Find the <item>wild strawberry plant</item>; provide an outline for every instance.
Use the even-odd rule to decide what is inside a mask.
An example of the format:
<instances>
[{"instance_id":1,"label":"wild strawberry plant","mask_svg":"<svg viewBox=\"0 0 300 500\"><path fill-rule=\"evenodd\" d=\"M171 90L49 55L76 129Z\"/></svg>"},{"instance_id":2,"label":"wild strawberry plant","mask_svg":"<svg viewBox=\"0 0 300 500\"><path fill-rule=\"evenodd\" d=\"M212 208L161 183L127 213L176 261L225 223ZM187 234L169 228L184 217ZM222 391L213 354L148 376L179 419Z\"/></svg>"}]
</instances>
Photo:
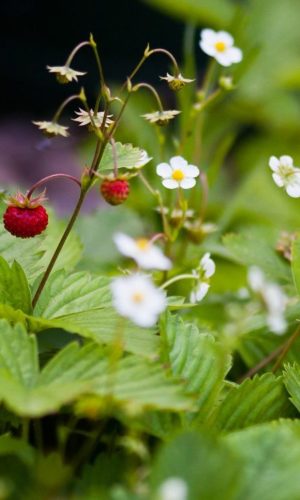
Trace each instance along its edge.
<instances>
[{"instance_id":1,"label":"wild strawberry plant","mask_svg":"<svg viewBox=\"0 0 300 500\"><path fill-rule=\"evenodd\" d=\"M198 46L211 58L204 79L191 69L186 75L168 49L147 46L140 60L118 90L108 87L98 48L92 36L75 47L63 66L48 66L60 84L84 82L85 72L76 70L76 54L86 48L93 51L98 72L98 93L93 104L83 86L61 104L51 120L34 122L46 135L67 137L71 133L62 116L67 106L76 104L73 119L77 126L87 127L90 137L83 151L84 165L80 178L63 172L40 179L26 191L6 194L2 202L3 222L0 228L0 397L1 401L0 490L3 498L76 498L184 500L261 498L283 500L300 498L300 437L299 432L300 391L299 340L300 240L295 230L299 219L290 215L290 199L300 197L300 170L283 150L277 158L271 150L262 169L244 182L234 195L226 174L231 158L229 152L238 134L210 125L217 108L226 110L239 82L234 67L246 63L230 32L203 29ZM46 185L59 179L78 185L78 201L67 222L57 220L44 197ZM161 55L172 65L161 79L175 94L173 109L165 109L158 91L150 83L139 81L139 69ZM108 205L91 215L81 215L82 204L93 188ZM260 218L261 186L276 199ZM273 228L277 202L285 214ZM139 137L137 144L122 142L122 138L131 135ZM144 130L151 135L148 147L143 141ZM146 92L151 95L151 110L147 109Z\"/></svg>"}]
</instances>

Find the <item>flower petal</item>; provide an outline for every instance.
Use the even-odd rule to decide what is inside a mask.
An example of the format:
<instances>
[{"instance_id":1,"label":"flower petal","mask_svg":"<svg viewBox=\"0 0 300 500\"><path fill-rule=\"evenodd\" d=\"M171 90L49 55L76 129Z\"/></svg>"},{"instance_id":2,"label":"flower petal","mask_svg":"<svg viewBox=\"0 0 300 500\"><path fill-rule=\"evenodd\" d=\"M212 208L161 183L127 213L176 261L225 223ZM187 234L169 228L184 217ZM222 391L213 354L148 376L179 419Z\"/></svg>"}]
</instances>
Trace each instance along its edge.
<instances>
[{"instance_id":1,"label":"flower petal","mask_svg":"<svg viewBox=\"0 0 300 500\"><path fill-rule=\"evenodd\" d=\"M287 155L282 155L279 160L282 165L288 167L293 167L293 158L291 156Z\"/></svg>"},{"instance_id":2,"label":"flower petal","mask_svg":"<svg viewBox=\"0 0 300 500\"><path fill-rule=\"evenodd\" d=\"M231 65L233 61L232 61L230 56L229 51L221 52L217 52L216 50L216 52L214 55L215 58L219 64L225 67L227 67Z\"/></svg>"},{"instance_id":3,"label":"flower petal","mask_svg":"<svg viewBox=\"0 0 300 500\"><path fill-rule=\"evenodd\" d=\"M189 189L195 186L196 182L197 181L193 178L186 178L182 180L179 184L182 189Z\"/></svg>"},{"instance_id":4,"label":"flower petal","mask_svg":"<svg viewBox=\"0 0 300 500\"><path fill-rule=\"evenodd\" d=\"M179 187L179 183L173 179L164 179L162 182L163 186L169 189L175 189Z\"/></svg>"},{"instance_id":5,"label":"flower petal","mask_svg":"<svg viewBox=\"0 0 300 500\"><path fill-rule=\"evenodd\" d=\"M217 34L214 30L210 29L203 29L200 34L202 40L210 43L214 43Z\"/></svg>"},{"instance_id":6,"label":"flower petal","mask_svg":"<svg viewBox=\"0 0 300 500\"><path fill-rule=\"evenodd\" d=\"M284 182L281 175L277 174L278 173L273 173L272 175L273 179L277 186L282 187L284 186Z\"/></svg>"},{"instance_id":7,"label":"flower petal","mask_svg":"<svg viewBox=\"0 0 300 500\"><path fill-rule=\"evenodd\" d=\"M187 162L183 157L179 156L175 156L170 159L170 164L173 170L178 169L180 170L183 169L187 166Z\"/></svg>"},{"instance_id":8,"label":"flower petal","mask_svg":"<svg viewBox=\"0 0 300 500\"><path fill-rule=\"evenodd\" d=\"M243 57L243 55L242 50L236 47L232 47L228 49L227 53L228 57L230 57L232 63L238 63L242 61Z\"/></svg>"},{"instance_id":9,"label":"flower petal","mask_svg":"<svg viewBox=\"0 0 300 500\"><path fill-rule=\"evenodd\" d=\"M214 46L214 44L206 41L202 41L202 39L199 44L203 52L210 56L212 56L214 57L217 52Z\"/></svg>"},{"instance_id":10,"label":"flower petal","mask_svg":"<svg viewBox=\"0 0 300 500\"><path fill-rule=\"evenodd\" d=\"M288 195L294 198L299 198L300 196L300 179L298 173L297 176L295 174L290 181L286 186L286 191Z\"/></svg>"},{"instance_id":11,"label":"flower petal","mask_svg":"<svg viewBox=\"0 0 300 500\"><path fill-rule=\"evenodd\" d=\"M271 169L276 173L280 165L280 162L278 158L274 156L271 156L269 160L269 165Z\"/></svg>"},{"instance_id":12,"label":"flower petal","mask_svg":"<svg viewBox=\"0 0 300 500\"><path fill-rule=\"evenodd\" d=\"M193 177L191 178L198 177L198 176L200 172L199 168L193 165L188 165L184 168L184 174L188 177Z\"/></svg>"},{"instance_id":13,"label":"flower petal","mask_svg":"<svg viewBox=\"0 0 300 500\"><path fill-rule=\"evenodd\" d=\"M168 163L160 163L156 168L156 173L160 176L164 178L168 178L172 176L172 169Z\"/></svg>"},{"instance_id":14,"label":"flower petal","mask_svg":"<svg viewBox=\"0 0 300 500\"><path fill-rule=\"evenodd\" d=\"M220 31L216 33L216 40L217 42L220 41L224 42L228 47L232 47L234 42L232 35L225 31Z\"/></svg>"}]
</instances>

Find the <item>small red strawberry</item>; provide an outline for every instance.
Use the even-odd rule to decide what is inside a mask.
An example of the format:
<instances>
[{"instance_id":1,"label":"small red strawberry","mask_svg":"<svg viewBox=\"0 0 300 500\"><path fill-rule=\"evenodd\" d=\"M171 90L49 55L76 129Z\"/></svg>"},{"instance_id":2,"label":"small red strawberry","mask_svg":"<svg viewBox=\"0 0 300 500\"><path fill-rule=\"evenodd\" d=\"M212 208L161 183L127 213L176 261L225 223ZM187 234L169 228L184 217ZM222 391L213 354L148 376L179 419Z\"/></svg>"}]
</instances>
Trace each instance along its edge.
<instances>
[{"instance_id":1,"label":"small red strawberry","mask_svg":"<svg viewBox=\"0 0 300 500\"><path fill-rule=\"evenodd\" d=\"M4 228L16 237L27 238L33 237L41 233L46 229L48 222L48 215L44 207L40 203L46 199L43 195L33 199L30 199L18 192L14 197L9 198L8 202L8 206L3 216Z\"/></svg>"},{"instance_id":2,"label":"small red strawberry","mask_svg":"<svg viewBox=\"0 0 300 500\"><path fill-rule=\"evenodd\" d=\"M130 187L129 183L126 179L122 178L115 178L111 179L107 178L103 180L103 181L100 187L101 194L108 203L112 205L118 205L123 203L128 197L130 191Z\"/></svg>"}]
</instances>

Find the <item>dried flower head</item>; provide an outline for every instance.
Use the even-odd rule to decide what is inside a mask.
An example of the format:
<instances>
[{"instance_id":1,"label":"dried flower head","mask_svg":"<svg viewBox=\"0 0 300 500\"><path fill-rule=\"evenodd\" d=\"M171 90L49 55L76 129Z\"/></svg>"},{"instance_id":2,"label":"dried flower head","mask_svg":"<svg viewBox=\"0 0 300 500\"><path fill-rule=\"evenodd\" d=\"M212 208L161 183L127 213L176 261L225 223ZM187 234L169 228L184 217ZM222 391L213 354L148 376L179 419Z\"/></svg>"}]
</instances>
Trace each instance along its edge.
<instances>
[{"instance_id":1,"label":"dried flower head","mask_svg":"<svg viewBox=\"0 0 300 500\"><path fill-rule=\"evenodd\" d=\"M171 90L177 91L183 88L185 85L194 81L194 79L188 79L183 77L181 73L175 76L171 75L168 72L165 77L160 77L161 80L166 80Z\"/></svg>"},{"instance_id":2,"label":"dried flower head","mask_svg":"<svg viewBox=\"0 0 300 500\"><path fill-rule=\"evenodd\" d=\"M141 116L143 117L151 123L163 126L168 124L170 120L180 113L180 111L176 110L169 110L165 111L157 111L152 113L148 113Z\"/></svg>"},{"instance_id":3,"label":"dried flower head","mask_svg":"<svg viewBox=\"0 0 300 500\"><path fill-rule=\"evenodd\" d=\"M68 131L68 127L57 124L59 123L48 121L33 121L33 124L37 125L40 130L42 130L45 135L49 137L61 136L66 137L69 135Z\"/></svg>"},{"instance_id":4,"label":"dried flower head","mask_svg":"<svg viewBox=\"0 0 300 500\"><path fill-rule=\"evenodd\" d=\"M47 66L47 70L48 69L50 73L55 73L58 82L64 84L71 82L73 80L78 81L78 76L82 76L86 74L85 72L81 72L73 69L66 65L64 66Z\"/></svg>"}]
</instances>

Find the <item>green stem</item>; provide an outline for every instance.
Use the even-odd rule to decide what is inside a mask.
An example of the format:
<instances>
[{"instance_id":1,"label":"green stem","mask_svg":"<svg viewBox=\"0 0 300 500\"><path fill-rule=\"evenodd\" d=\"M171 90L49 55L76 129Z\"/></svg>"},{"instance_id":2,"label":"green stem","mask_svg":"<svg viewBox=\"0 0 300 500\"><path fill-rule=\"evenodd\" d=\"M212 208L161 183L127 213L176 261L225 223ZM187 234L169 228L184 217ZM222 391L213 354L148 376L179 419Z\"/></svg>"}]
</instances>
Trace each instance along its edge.
<instances>
[{"instance_id":1,"label":"green stem","mask_svg":"<svg viewBox=\"0 0 300 500\"><path fill-rule=\"evenodd\" d=\"M176 276L172 278L171 278L162 285L161 286L160 288L163 289L167 288L169 286L174 283L178 281L190 279L196 280L198 278L192 274L183 274L181 275Z\"/></svg>"},{"instance_id":2,"label":"green stem","mask_svg":"<svg viewBox=\"0 0 300 500\"><path fill-rule=\"evenodd\" d=\"M299 336L300 332L300 325L295 331L289 338L285 344L272 370L274 374L280 367L286 355L290 349L293 344Z\"/></svg>"},{"instance_id":3,"label":"green stem","mask_svg":"<svg viewBox=\"0 0 300 500\"><path fill-rule=\"evenodd\" d=\"M76 54L82 47L87 45L91 45L89 41L84 41L80 43L73 49L73 50L70 54L65 64L66 67L67 65L69 68L72 61L72 60Z\"/></svg>"},{"instance_id":4,"label":"green stem","mask_svg":"<svg viewBox=\"0 0 300 500\"><path fill-rule=\"evenodd\" d=\"M52 122L56 123L58 120L63 110L71 101L79 99L82 103L82 99L80 95L73 95L68 98L61 104L56 112L53 117Z\"/></svg>"},{"instance_id":5,"label":"green stem","mask_svg":"<svg viewBox=\"0 0 300 500\"><path fill-rule=\"evenodd\" d=\"M158 93L154 88L153 86L147 83L141 83L136 85L135 85L132 90L135 91L139 90L141 88L146 88L151 91L151 92L154 96L157 102L160 112L162 112L164 111L161 100Z\"/></svg>"},{"instance_id":6,"label":"green stem","mask_svg":"<svg viewBox=\"0 0 300 500\"><path fill-rule=\"evenodd\" d=\"M171 237L171 233L169 225L164 210L163 201L160 192L154 189L150 184L141 171L140 170L139 175L139 176L141 180L145 186L153 196L157 199L160 209L162 220L164 233L168 241Z\"/></svg>"},{"instance_id":7,"label":"green stem","mask_svg":"<svg viewBox=\"0 0 300 500\"><path fill-rule=\"evenodd\" d=\"M29 434L29 428L30 422L29 418L24 417L22 420L22 440L26 442L28 442Z\"/></svg>"},{"instance_id":8,"label":"green stem","mask_svg":"<svg viewBox=\"0 0 300 500\"><path fill-rule=\"evenodd\" d=\"M79 198L72 215L66 228L50 261L41 281L35 294L33 298L32 304L32 308L34 309L39 298L43 290L51 272L64 245L65 241L66 241L71 230L76 220L78 215L87 192L88 191L81 191Z\"/></svg>"},{"instance_id":9,"label":"green stem","mask_svg":"<svg viewBox=\"0 0 300 500\"><path fill-rule=\"evenodd\" d=\"M172 54L172 53L165 49L161 48L155 48L157 49L150 50L148 53L148 57L153 54L158 53L162 53L168 56L171 60L173 64L175 71L177 77L180 73L180 70L177 62L175 58Z\"/></svg>"}]
</instances>

